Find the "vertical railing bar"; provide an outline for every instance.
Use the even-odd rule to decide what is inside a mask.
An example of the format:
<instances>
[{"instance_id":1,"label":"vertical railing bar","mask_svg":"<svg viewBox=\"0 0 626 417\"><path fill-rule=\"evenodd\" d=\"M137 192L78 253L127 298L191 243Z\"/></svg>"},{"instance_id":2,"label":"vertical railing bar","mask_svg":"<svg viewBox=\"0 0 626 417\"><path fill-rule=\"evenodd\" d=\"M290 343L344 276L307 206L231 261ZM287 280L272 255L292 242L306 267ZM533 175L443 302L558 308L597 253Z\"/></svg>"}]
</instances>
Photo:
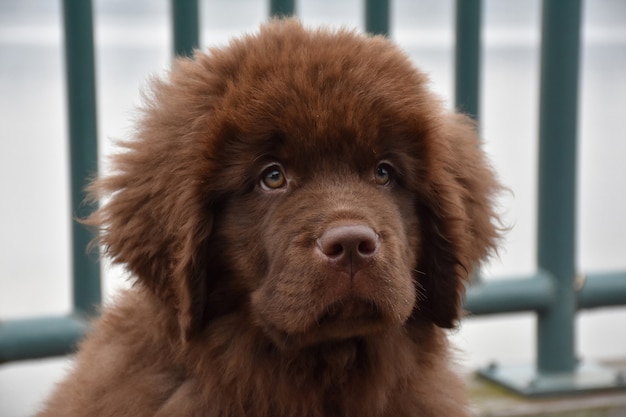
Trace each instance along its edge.
<instances>
[{"instance_id":1,"label":"vertical railing bar","mask_svg":"<svg viewBox=\"0 0 626 417\"><path fill-rule=\"evenodd\" d=\"M270 10L269 14L273 17L278 17L283 16L283 17L295 15L295 0L270 0Z\"/></svg>"},{"instance_id":2,"label":"vertical railing bar","mask_svg":"<svg viewBox=\"0 0 626 417\"><path fill-rule=\"evenodd\" d=\"M65 46L65 56L69 126L71 194L71 207L74 218L84 218L96 208L97 204L85 203L85 187L87 179L97 174L97 130L94 49L93 32L92 1L88 0L63 0L63 7ZM87 247L93 235L83 226L75 221L72 224L72 252L73 300L75 311L80 314L93 315L101 299L100 270L97 257L91 258L87 256Z\"/></svg>"},{"instance_id":3,"label":"vertical railing bar","mask_svg":"<svg viewBox=\"0 0 626 417\"><path fill-rule=\"evenodd\" d=\"M455 109L465 113L478 120L479 116L479 111L481 43L481 0L456 0L455 27Z\"/></svg>"},{"instance_id":4,"label":"vertical railing bar","mask_svg":"<svg viewBox=\"0 0 626 417\"><path fill-rule=\"evenodd\" d=\"M481 50L481 26L482 0L457 0L455 12L455 30L454 107L459 111L468 115L478 122L480 105L480 72ZM477 284L481 282L481 276L480 271L475 271L472 277L472 284Z\"/></svg>"},{"instance_id":5,"label":"vertical railing bar","mask_svg":"<svg viewBox=\"0 0 626 417\"><path fill-rule=\"evenodd\" d=\"M390 30L390 5L389 0L366 0L365 7L365 31L371 34L389 36Z\"/></svg>"},{"instance_id":6,"label":"vertical railing bar","mask_svg":"<svg viewBox=\"0 0 626 417\"><path fill-rule=\"evenodd\" d=\"M171 0L172 17L171 15L173 30L173 49L174 55L181 56L192 56L194 48L199 47L199 11L198 0Z\"/></svg>"},{"instance_id":7,"label":"vertical railing bar","mask_svg":"<svg viewBox=\"0 0 626 417\"><path fill-rule=\"evenodd\" d=\"M538 237L538 266L556 278L556 300L549 309L538 314L538 369L540 373L572 372L576 367L575 346L575 330L576 296L574 291L576 226L576 182L578 87L581 11L581 0L543 0L540 85Z\"/></svg>"}]
</instances>

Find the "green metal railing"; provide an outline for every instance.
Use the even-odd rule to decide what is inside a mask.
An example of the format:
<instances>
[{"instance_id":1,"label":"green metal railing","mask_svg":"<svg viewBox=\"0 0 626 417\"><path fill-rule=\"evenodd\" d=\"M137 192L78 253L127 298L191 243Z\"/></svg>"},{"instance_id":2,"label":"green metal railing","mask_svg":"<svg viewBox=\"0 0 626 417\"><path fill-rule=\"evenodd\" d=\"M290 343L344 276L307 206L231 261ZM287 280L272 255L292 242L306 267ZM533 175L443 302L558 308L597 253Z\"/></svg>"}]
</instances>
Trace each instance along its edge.
<instances>
[{"instance_id":1,"label":"green metal railing","mask_svg":"<svg viewBox=\"0 0 626 417\"><path fill-rule=\"evenodd\" d=\"M295 0L270 0L270 16L291 16L296 14L295 5Z\"/></svg>"},{"instance_id":2,"label":"green metal railing","mask_svg":"<svg viewBox=\"0 0 626 417\"><path fill-rule=\"evenodd\" d=\"M64 4L65 55L67 82L71 171L71 205L74 217L83 218L95 210L95 205L86 202L85 183L88 178L96 176L98 158L96 108L94 47L91 3L80 0L68 0ZM98 259L97 253L92 253L92 257L85 256L89 243L93 237L89 230L75 221L72 224L73 261L72 265L74 277L73 288L73 300L76 311L82 315L93 315L101 297L99 264L93 261Z\"/></svg>"},{"instance_id":3,"label":"green metal railing","mask_svg":"<svg viewBox=\"0 0 626 417\"><path fill-rule=\"evenodd\" d=\"M581 0L544 0L542 23L539 142L538 267L535 274L500 280L477 281L468 291L465 307L474 316L500 313L533 312L537 313L537 363L515 368L494 366L478 371L481 375L523 394L540 395L586 390L625 387L623 380L611 369L577 362L574 321L578 310L626 304L626 271L600 274L577 274L575 251L577 127L581 16ZM94 206L83 203L86 178L93 177L97 171L97 153L94 54L91 2L86 0L63 0L71 155L72 215L79 218L93 210ZM74 222L72 231L74 312L66 317L48 317L0 322L0 362L55 356L70 353L88 328L87 321L100 301L100 276L96 256L88 257L85 249L90 239L89 231ZM456 0L455 104L457 108L479 119L481 0ZM199 43L198 0L172 0L172 19L174 31L173 52L188 56ZM390 0L365 0L365 27L369 33L388 35L390 24ZM270 0L270 15L292 15L296 13L294 0Z\"/></svg>"},{"instance_id":4,"label":"green metal railing","mask_svg":"<svg viewBox=\"0 0 626 417\"><path fill-rule=\"evenodd\" d=\"M539 170L538 245L537 256L539 269L549 271L554 279L554 299L549 308L539 312L538 333L539 369L549 372L570 371L576 366L574 347L574 320L576 312L576 297L573 289L576 272L575 246L576 238L577 119L578 107L578 91L580 44L581 0L567 0L567 7L561 2L545 2L543 9L540 87L539 152Z\"/></svg>"},{"instance_id":5,"label":"green metal railing","mask_svg":"<svg viewBox=\"0 0 626 417\"><path fill-rule=\"evenodd\" d=\"M172 15L174 39L174 43L173 50L175 55L187 56L191 56L194 48L199 47L199 23L198 0L178 0L172 2Z\"/></svg>"},{"instance_id":6,"label":"green metal railing","mask_svg":"<svg viewBox=\"0 0 626 417\"><path fill-rule=\"evenodd\" d=\"M455 35L455 107L478 120L479 116L480 67L480 38L481 16L481 0L464 0L457 2L455 21L456 28Z\"/></svg>"},{"instance_id":7,"label":"green metal railing","mask_svg":"<svg viewBox=\"0 0 626 417\"><path fill-rule=\"evenodd\" d=\"M97 137L94 50L91 1L75 0L64 0L63 5L63 17L65 40L65 59L67 83L69 126L71 189L71 214L74 218L83 217L94 210L95 206L85 203L86 195L84 191L87 180L97 174ZM17 360L62 355L72 352L87 329L87 319L96 314L96 309L101 299L100 271L96 251L87 256L87 247L93 236L86 228L76 222L72 222L72 247L73 301L74 311L68 316L25 319L0 322L0 363Z\"/></svg>"}]
</instances>

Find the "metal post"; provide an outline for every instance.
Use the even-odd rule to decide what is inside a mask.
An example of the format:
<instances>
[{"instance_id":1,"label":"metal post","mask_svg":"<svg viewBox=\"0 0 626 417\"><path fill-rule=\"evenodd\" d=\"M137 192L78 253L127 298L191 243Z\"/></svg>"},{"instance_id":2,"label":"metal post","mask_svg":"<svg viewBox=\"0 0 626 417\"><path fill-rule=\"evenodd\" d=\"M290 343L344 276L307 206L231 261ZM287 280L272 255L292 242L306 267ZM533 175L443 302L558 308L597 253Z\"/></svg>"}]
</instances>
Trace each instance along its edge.
<instances>
[{"instance_id":1,"label":"metal post","mask_svg":"<svg viewBox=\"0 0 626 417\"><path fill-rule=\"evenodd\" d=\"M390 27L390 7L389 0L367 0L366 3L365 14L366 12L365 21L365 27L367 32L373 34L388 36Z\"/></svg>"},{"instance_id":2,"label":"metal post","mask_svg":"<svg viewBox=\"0 0 626 417\"><path fill-rule=\"evenodd\" d=\"M85 204L85 187L87 178L97 175L97 141L95 75L92 12L92 2L85 0L64 0L63 4L67 87L68 95L69 132L71 168L71 204L73 216L83 218L96 209L96 204ZM97 256L88 257L86 252L88 244L92 238L91 233L77 222L72 222L73 295L74 309L81 314L90 315L95 313L95 308L101 301L100 272Z\"/></svg>"},{"instance_id":3,"label":"metal post","mask_svg":"<svg viewBox=\"0 0 626 417\"><path fill-rule=\"evenodd\" d=\"M274 17L287 16L291 16L295 14L295 0L270 0L270 16Z\"/></svg>"},{"instance_id":4,"label":"metal post","mask_svg":"<svg viewBox=\"0 0 626 417\"><path fill-rule=\"evenodd\" d=\"M556 394L569 394L586 391L611 389L623 386L615 371L608 367L585 363L578 363L575 354L575 318L577 306L577 298L575 286L576 264L576 234L577 126L581 6L581 0L544 0L543 5L540 85L538 238L538 266L540 275L549 277L552 284L548 286L551 302L538 309L537 338L537 366L491 366L480 371L480 375L524 395L533 396ZM592 293L598 294L596 290L587 292L592 299Z\"/></svg>"},{"instance_id":5,"label":"metal post","mask_svg":"<svg viewBox=\"0 0 626 417\"><path fill-rule=\"evenodd\" d=\"M174 40L173 44L174 54L182 56L191 56L193 53L193 49L199 47L199 25L198 0L172 0L171 4L172 10L172 16Z\"/></svg>"},{"instance_id":6,"label":"metal post","mask_svg":"<svg viewBox=\"0 0 626 417\"><path fill-rule=\"evenodd\" d=\"M478 121L479 113L480 69L481 50L480 46L481 20L481 0L456 0L456 33L455 62L455 106L458 110L468 114Z\"/></svg>"},{"instance_id":7,"label":"metal post","mask_svg":"<svg viewBox=\"0 0 626 417\"><path fill-rule=\"evenodd\" d=\"M538 313L538 369L540 373L554 373L571 372L576 368L574 323L576 310L576 297L574 288L575 270L576 231L577 127L581 10L581 0L543 0L540 89L539 152L538 262L538 267L550 273L556 280L555 301L550 308Z\"/></svg>"}]
</instances>

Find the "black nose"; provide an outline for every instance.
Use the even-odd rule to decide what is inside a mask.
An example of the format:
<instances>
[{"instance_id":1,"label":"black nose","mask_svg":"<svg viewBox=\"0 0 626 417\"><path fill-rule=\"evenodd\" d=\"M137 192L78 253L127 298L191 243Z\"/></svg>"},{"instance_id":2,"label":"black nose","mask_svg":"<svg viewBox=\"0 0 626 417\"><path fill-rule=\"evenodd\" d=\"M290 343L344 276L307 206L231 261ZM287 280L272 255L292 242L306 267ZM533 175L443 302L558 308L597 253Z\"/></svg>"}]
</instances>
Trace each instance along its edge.
<instances>
[{"instance_id":1,"label":"black nose","mask_svg":"<svg viewBox=\"0 0 626 417\"><path fill-rule=\"evenodd\" d=\"M353 274L362 267L375 256L379 249L379 240L378 236L372 228L368 226L360 224L349 224L330 227L317 239L317 245L319 249L331 264L351 274Z\"/></svg>"}]
</instances>

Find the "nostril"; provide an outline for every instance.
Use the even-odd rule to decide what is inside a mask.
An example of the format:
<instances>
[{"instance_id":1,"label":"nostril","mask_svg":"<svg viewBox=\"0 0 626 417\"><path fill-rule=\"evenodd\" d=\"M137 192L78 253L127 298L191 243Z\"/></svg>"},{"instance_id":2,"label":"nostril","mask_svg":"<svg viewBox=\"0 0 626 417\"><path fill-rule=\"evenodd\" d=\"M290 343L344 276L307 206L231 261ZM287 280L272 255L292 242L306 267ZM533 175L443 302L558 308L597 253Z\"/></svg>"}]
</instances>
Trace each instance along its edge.
<instances>
[{"instance_id":1,"label":"nostril","mask_svg":"<svg viewBox=\"0 0 626 417\"><path fill-rule=\"evenodd\" d=\"M344 247L340 244L335 244L333 245L328 246L324 249L322 249L323 252L326 256L333 257L341 256L344 250Z\"/></svg>"},{"instance_id":2,"label":"nostril","mask_svg":"<svg viewBox=\"0 0 626 417\"><path fill-rule=\"evenodd\" d=\"M378 248L377 240L367 239L362 241L358 245L357 249L360 254L368 256L368 255L372 255L376 252Z\"/></svg>"},{"instance_id":3,"label":"nostril","mask_svg":"<svg viewBox=\"0 0 626 417\"><path fill-rule=\"evenodd\" d=\"M349 264L359 264L376 254L379 248L379 243L378 236L371 227L365 225L357 224L352 225L348 224L328 228L316 242L321 252L332 261Z\"/></svg>"}]
</instances>

